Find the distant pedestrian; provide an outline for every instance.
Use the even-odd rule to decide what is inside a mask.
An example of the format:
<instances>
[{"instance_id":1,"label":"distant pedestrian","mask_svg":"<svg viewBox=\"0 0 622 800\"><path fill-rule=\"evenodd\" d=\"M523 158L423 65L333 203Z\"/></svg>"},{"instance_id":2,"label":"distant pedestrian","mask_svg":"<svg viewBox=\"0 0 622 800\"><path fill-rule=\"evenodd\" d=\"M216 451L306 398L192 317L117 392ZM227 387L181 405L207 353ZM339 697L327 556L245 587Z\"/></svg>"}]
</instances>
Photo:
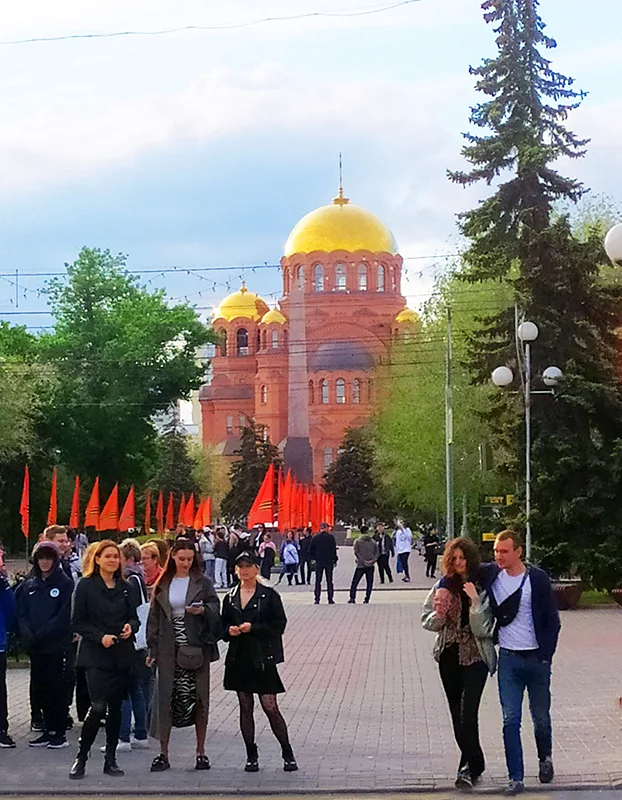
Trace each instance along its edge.
<instances>
[{"instance_id":1,"label":"distant pedestrian","mask_svg":"<svg viewBox=\"0 0 622 800\"><path fill-rule=\"evenodd\" d=\"M378 545L378 551L379 551L377 563L380 583L384 584L386 575L389 583L393 583L393 578L390 563L390 558L394 556L395 552L392 536L385 532L383 523L377 523L374 538Z\"/></svg>"},{"instance_id":2,"label":"distant pedestrian","mask_svg":"<svg viewBox=\"0 0 622 800\"><path fill-rule=\"evenodd\" d=\"M144 573L145 587L146 585L148 599L151 599L153 588L162 572L162 566L160 558L160 550L155 543L151 541L147 541L140 546L141 554L141 562Z\"/></svg>"},{"instance_id":3,"label":"distant pedestrian","mask_svg":"<svg viewBox=\"0 0 622 800\"><path fill-rule=\"evenodd\" d=\"M44 539L33 548L33 567L30 577L23 582L16 597L16 609L20 636L30 658L30 693L33 709L42 710L43 730L39 736L29 741L29 747L45 747L51 749L60 749L68 746L65 735L69 707L67 694L64 690L67 652L71 646L71 602L74 582L62 570L60 550L54 542Z\"/></svg>"},{"instance_id":4,"label":"distant pedestrian","mask_svg":"<svg viewBox=\"0 0 622 800\"><path fill-rule=\"evenodd\" d=\"M124 774L115 761L121 721L121 707L137 662L133 636L139 629L139 620L126 581L122 578L119 546L109 539L92 545L86 555L84 573L75 590L72 617L72 629L81 636L77 665L86 669L86 677L91 704L82 727L78 754L70 772L70 779L84 778L88 756L105 716L106 722L106 749L103 773L116 777Z\"/></svg>"},{"instance_id":5,"label":"distant pedestrian","mask_svg":"<svg viewBox=\"0 0 622 800\"><path fill-rule=\"evenodd\" d=\"M254 694L258 695L261 706L281 747L285 772L292 772L298 769L289 738L288 729L277 703L277 695L285 691L276 666L284 660L282 638L287 622L281 598L276 590L259 582L259 569L255 555L243 552L237 557L236 568L240 582L224 597L222 613L224 640L230 642L225 663L224 688L237 692L240 709L240 726L247 753L245 772L259 771L259 758L255 735L254 708Z\"/></svg>"},{"instance_id":6,"label":"distant pedestrian","mask_svg":"<svg viewBox=\"0 0 622 800\"><path fill-rule=\"evenodd\" d=\"M410 582L409 563L409 558L412 548L412 533L409 527L402 522L398 520L394 534L395 550L401 570L404 573L403 582Z\"/></svg>"},{"instance_id":7,"label":"distant pedestrian","mask_svg":"<svg viewBox=\"0 0 622 800\"><path fill-rule=\"evenodd\" d=\"M7 663L7 635L13 624L15 615L15 601L13 591L10 585L4 562L4 552L0 545L0 749L11 749L16 747L15 743L8 732L9 726L6 677Z\"/></svg>"},{"instance_id":8,"label":"distant pedestrian","mask_svg":"<svg viewBox=\"0 0 622 800\"><path fill-rule=\"evenodd\" d=\"M215 552L214 554L215 538L213 533L209 528L205 528L202 532L198 541L200 554L203 562L205 575L215 584Z\"/></svg>"},{"instance_id":9,"label":"distant pedestrian","mask_svg":"<svg viewBox=\"0 0 622 800\"><path fill-rule=\"evenodd\" d=\"M498 626L499 655L498 676L499 694L503 716L503 735L509 782L504 794L515 795L524 791L524 767L521 731L523 695L527 689L539 763L539 781L547 785L555 778L552 757L552 729L550 711L551 699L550 688L552 660L557 646L560 628L560 618L549 578L545 571L534 566L526 566L522 560L523 549L520 535L510 529L497 534L494 546L495 564L482 565L482 581L487 591Z\"/></svg>"},{"instance_id":10,"label":"distant pedestrian","mask_svg":"<svg viewBox=\"0 0 622 800\"><path fill-rule=\"evenodd\" d=\"M214 546L215 564L215 588L227 588L228 582L228 573L229 547L228 543L225 539L225 535L223 529L217 529L216 534L216 538Z\"/></svg>"},{"instance_id":11,"label":"distant pedestrian","mask_svg":"<svg viewBox=\"0 0 622 800\"><path fill-rule=\"evenodd\" d=\"M436 529L432 527L431 531L424 536L424 549L426 565L426 577L435 578L438 557L440 546L440 540Z\"/></svg>"},{"instance_id":12,"label":"distant pedestrian","mask_svg":"<svg viewBox=\"0 0 622 800\"><path fill-rule=\"evenodd\" d=\"M437 633L433 654L439 665L440 675L447 699L452 720L455 739L461 754L455 784L460 790L471 791L485 769L485 761L479 738L479 705L488 675L494 673L497 661L493 640L495 623L487 593L478 583L480 560L477 547L470 539L457 538L447 544L443 559L443 577L431 590L425 602L422 617L423 628Z\"/></svg>"},{"instance_id":13,"label":"distant pedestrian","mask_svg":"<svg viewBox=\"0 0 622 800\"><path fill-rule=\"evenodd\" d=\"M309 550L309 555L316 563L315 592L315 604L319 604L320 602L323 575L326 574L327 595L329 604L334 604L334 595L333 572L338 560L336 540L327 523L321 523L320 528L320 532L313 537Z\"/></svg>"},{"instance_id":14,"label":"distant pedestrian","mask_svg":"<svg viewBox=\"0 0 622 800\"><path fill-rule=\"evenodd\" d=\"M228 551L227 576L227 585L231 586L238 581L237 580L235 569L235 560L237 556L242 550L240 536L240 531L234 526L232 526L227 537Z\"/></svg>"},{"instance_id":15,"label":"distant pedestrian","mask_svg":"<svg viewBox=\"0 0 622 800\"><path fill-rule=\"evenodd\" d=\"M275 561L276 551L276 547L273 541L270 533L264 533L262 541L259 545L260 571L261 576L266 580L270 580L272 568Z\"/></svg>"},{"instance_id":16,"label":"distant pedestrian","mask_svg":"<svg viewBox=\"0 0 622 800\"><path fill-rule=\"evenodd\" d=\"M300 576L302 584L311 584L311 571L312 559L310 558L309 551L312 539L312 533L310 528L308 529L301 529L298 545L299 545L299 554Z\"/></svg>"},{"instance_id":17,"label":"distant pedestrian","mask_svg":"<svg viewBox=\"0 0 622 800\"><path fill-rule=\"evenodd\" d=\"M298 571L299 561L298 548L292 532L291 538L286 541L283 551L283 558L288 580L288 585L292 586L292 579L294 579L296 585L299 585Z\"/></svg>"},{"instance_id":18,"label":"distant pedestrian","mask_svg":"<svg viewBox=\"0 0 622 800\"><path fill-rule=\"evenodd\" d=\"M364 603L369 603L372 594L375 566L378 556L379 549L376 541L371 537L368 526L361 524L360 531L360 536L354 541L354 553L356 565L350 588L350 594L349 603L356 603L356 593L360 580L364 576L366 580L366 591Z\"/></svg>"}]
</instances>

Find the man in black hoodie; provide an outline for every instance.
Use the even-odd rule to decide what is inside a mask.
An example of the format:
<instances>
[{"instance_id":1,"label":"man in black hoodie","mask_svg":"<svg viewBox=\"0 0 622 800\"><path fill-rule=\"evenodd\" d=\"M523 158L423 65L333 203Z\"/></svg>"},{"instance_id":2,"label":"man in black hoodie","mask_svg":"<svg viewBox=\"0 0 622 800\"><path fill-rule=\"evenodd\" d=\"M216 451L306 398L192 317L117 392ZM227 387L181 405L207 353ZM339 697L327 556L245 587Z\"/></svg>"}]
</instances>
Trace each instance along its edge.
<instances>
[{"instance_id":1,"label":"man in black hoodie","mask_svg":"<svg viewBox=\"0 0 622 800\"><path fill-rule=\"evenodd\" d=\"M70 620L73 583L62 568L59 548L52 542L43 539L33 550L33 569L31 575L20 588L16 600L17 621L21 638L30 656L31 668L31 696L35 705L43 710L44 730L40 736L28 742L30 746L60 749L67 746L65 735L68 710L64 682L66 652L71 643L71 627Z\"/></svg>"}]
</instances>

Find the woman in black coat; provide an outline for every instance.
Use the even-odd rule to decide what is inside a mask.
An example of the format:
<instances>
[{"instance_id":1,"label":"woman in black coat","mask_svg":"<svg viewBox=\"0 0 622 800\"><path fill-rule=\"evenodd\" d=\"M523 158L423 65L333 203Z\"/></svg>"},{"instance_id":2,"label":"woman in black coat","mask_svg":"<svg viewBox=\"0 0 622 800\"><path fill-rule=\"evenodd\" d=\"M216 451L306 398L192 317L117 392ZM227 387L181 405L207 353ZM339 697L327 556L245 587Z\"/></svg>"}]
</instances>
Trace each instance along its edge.
<instances>
[{"instance_id":1,"label":"woman in black coat","mask_svg":"<svg viewBox=\"0 0 622 800\"><path fill-rule=\"evenodd\" d=\"M104 773L113 776L123 776L123 772L116 763L116 752L121 722L121 704L127 693L132 673L137 666L134 636L139 627L136 605L127 583L122 577L119 546L109 539L92 545L86 556L82 579L78 583L73 598L72 630L81 637L77 659L77 667L85 669L91 704L83 724L78 755L70 771L70 779L84 778L86 762L99 730L102 719L106 716L106 743Z\"/></svg>"},{"instance_id":2,"label":"woman in black coat","mask_svg":"<svg viewBox=\"0 0 622 800\"><path fill-rule=\"evenodd\" d=\"M259 769L254 720L254 694L259 695L260 703L267 717L273 732L281 745L285 771L294 771L298 769L289 739L287 725L278 707L277 694L285 691L276 666L284 661L282 637L287 621L280 596L273 588L260 582L257 558L252 554L244 551L236 559L236 573L240 581L224 598L222 612L224 640L230 642L225 664L224 688L237 692L240 708L240 725L247 752L246 772L255 772Z\"/></svg>"}]
</instances>

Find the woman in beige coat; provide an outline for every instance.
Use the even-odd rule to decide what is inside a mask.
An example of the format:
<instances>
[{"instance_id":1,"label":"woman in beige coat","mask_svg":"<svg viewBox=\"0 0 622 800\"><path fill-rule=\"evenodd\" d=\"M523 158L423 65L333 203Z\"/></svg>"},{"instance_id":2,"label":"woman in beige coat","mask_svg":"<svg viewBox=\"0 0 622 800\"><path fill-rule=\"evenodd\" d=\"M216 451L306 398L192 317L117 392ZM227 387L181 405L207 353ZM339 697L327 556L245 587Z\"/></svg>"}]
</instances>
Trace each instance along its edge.
<instances>
[{"instance_id":1,"label":"woman in beige coat","mask_svg":"<svg viewBox=\"0 0 622 800\"><path fill-rule=\"evenodd\" d=\"M209 760L205 753L205 740L209 709L210 677L210 663L219 658L217 642L220 637L219 601L211 581L205 576L197 553L191 541L181 537L173 545L163 572L155 586L147 623L148 666L155 665L157 669L151 720L150 734L160 740L161 751L151 765L151 772L163 772L171 767L168 756L171 727L186 727L194 724L196 732L196 770L210 769Z\"/></svg>"}]
</instances>

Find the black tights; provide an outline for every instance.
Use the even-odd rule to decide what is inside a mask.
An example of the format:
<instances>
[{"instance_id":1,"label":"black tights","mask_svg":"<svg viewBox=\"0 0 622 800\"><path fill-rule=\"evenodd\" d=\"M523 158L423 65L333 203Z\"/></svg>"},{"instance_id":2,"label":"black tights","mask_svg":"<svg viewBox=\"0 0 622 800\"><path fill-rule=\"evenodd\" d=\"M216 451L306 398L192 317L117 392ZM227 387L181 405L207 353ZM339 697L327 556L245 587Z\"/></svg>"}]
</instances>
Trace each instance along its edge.
<instances>
[{"instance_id":1,"label":"black tights","mask_svg":"<svg viewBox=\"0 0 622 800\"><path fill-rule=\"evenodd\" d=\"M282 749L283 758L287 760L293 758L293 753L289 739L287 725L278 707L276 694L264 694L259 696L261 706L268 719L270 726ZM254 695L249 692L237 692L240 708L240 728L249 757L256 755L254 709Z\"/></svg>"}]
</instances>

